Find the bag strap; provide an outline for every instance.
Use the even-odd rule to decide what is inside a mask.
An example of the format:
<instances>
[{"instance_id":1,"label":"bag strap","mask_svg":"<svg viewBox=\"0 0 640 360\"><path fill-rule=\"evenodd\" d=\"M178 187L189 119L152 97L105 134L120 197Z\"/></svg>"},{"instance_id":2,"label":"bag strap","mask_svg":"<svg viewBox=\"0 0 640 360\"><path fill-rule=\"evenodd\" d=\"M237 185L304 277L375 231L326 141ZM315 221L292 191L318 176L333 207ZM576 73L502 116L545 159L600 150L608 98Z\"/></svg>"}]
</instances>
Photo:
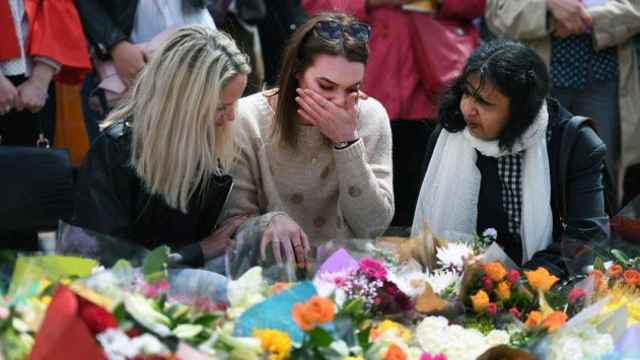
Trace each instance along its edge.
<instances>
[{"instance_id":1,"label":"bag strap","mask_svg":"<svg viewBox=\"0 0 640 360\"><path fill-rule=\"evenodd\" d=\"M589 126L597 135L598 133L595 122L590 118L582 116L573 116L564 126L562 132L562 141L560 145L559 163L560 193L560 203L561 223L566 224L568 213L567 174L569 166L569 162L576 142L578 137L578 133L583 126ZM614 215L615 207L615 197L613 194L613 183L605 160L602 169L605 203L605 211L610 217Z\"/></svg>"}]
</instances>

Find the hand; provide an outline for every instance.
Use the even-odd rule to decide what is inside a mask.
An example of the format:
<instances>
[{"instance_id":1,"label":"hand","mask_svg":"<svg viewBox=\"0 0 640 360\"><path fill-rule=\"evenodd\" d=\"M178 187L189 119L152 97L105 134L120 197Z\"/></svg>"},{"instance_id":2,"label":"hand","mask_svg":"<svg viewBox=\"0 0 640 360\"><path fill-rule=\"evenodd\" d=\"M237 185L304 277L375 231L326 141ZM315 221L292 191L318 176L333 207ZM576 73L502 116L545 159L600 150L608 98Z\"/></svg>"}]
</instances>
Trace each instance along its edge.
<instances>
[{"instance_id":1,"label":"hand","mask_svg":"<svg viewBox=\"0 0 640 360\"><path fill-rule=\"evenodd\" d=\"M126 86L129 87L133 84L137 75L145 65L145 57L142 49L126 41L122 41L113 47L111 53L117 73Z\"/></svg>"},{"instance_id":2,"label":"hand","mask_svg":"<svg viewBox=\"0 0 640 360\"><path fill-rule=\"evenodd\" d=\"M45 104L48 96L48 89L55 70L48 65L40 62L36 62L32 73L29 79L20 85L18 87L19 96L16 101L16 109L20 111L24 109L28 110L33 113L39 112Z\"/></svg>"},{"instance_id":3,"label":"hand","mask_svg":"<svg viewBox=\"0 0 640 360\"><path fill-rule=\"evenodd\" d=\"M579 32L574 32L568 28L561 22L554 18L553 20L552 18L553 26L554 29L553 34L557 37L563 39L573 35L584 33L587 31L587 27L583 27Z\"/></svg>"},{"instance_id":4,"label":"hand","mask_svg":"<svg viewBox=\"0 0 640 360\"><path fill-rule=\"evenodd\" d=\"M229 218L219 226L206 238L200 242L200 245L205 259L209 259L220 255L223 253L230 242L233 235L237 230L249 217L248 215L238 215Z\"/></svg>"},{"instance_id":5,"label":"hand","mask_svg":"<svg viewBox=\"0 0 640 360\"><path fill-rule=\"evenodd\" d=\"M4 75L0 74L0 115L8 114L15 105L15 102L18 96L18 92L14 85L7 79Z\"/></svg>"},{"instance_id":6,"label":"hand","mask_svg":"<svg viewBox=\"0 0 640 360\"><path fill-rule=\"evenodd\" d=\"M283 263L282 250L283 248L288 263L295 263L300 267L307 267L308 261L307 257L310 251L310 247L308 237L296 222L286 215L275 215L263 235L260 247L261 255L262 259L265 260L267 247L271 245L276 262L280 265Z\"/></svg>"},{"instance_id":7,"label":"hand","mask_svg":"<svg viewBox=\"0 0 640 360\"><path fill-rule=\"evenodd\" d=\"M592 23L591 15L587 12L586 8L580 0L546 0L547 6L553 17L557 22L561 23L563 28L562 33L577 34L584 32L586 28L591 27Z\"/></svg>"},{"instance_id":8,"label":"hand","mask_svg":"<svg viewBox=\"0 0 640 360\"><path fill-rule=\"evenodd\" d=\"M346 103L346 109L341 108L310 89L296 89L299 96L295 98L299 106L298 113L303 119L318 127L321 132L334 143L347 142L358 139L357 124L357 112L355 107L359 94L355 92L348 95Z\"/></svg>"}]
</instances>

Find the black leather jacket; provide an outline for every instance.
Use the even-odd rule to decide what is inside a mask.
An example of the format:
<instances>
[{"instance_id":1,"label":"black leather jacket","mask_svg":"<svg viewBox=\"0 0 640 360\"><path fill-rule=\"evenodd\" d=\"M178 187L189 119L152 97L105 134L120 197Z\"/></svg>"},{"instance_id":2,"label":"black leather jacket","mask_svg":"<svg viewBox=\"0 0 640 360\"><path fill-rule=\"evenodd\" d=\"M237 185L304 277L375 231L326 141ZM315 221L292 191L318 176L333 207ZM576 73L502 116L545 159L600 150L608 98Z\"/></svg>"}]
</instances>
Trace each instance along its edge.
<instances>
[{"instance_id":1,"label":"black leather jacket","mask_svg":"<svg viewBox=\"0 0 640 360\"><path fill-rule=\"evenodd\" d=\"M553 216L553 243L546 249L535 254L525 267L532 268L542 266L559 276L567 275L566 263L574 260L565 257L574 255L588 243L608 241L609 223L605 208L603 168L606 154L606 146L593 129L587 126L580 127L574 134L575 138L567 138L573 115L552 99L548 99L549 123L551 135L547 148L549 157L551 188L551 205ZM485 228L492 227L498 230L498 241L510 257L517 261L521 258L521 244L514 244L514 239L508 236L506 213L502 207L497 179L481 182L478 210L477 230L480 234ZM424 168L425 173L436 143L437 138L442 128L438 127L430 137ZM477 165L482 174L496 173L486 168L492 163L480 156ZM566 201L566 214L563 210L562 203ZM562 145L571 142L570 148Z\"/></svg>"},{"instance_id":2,"label":"black leather jacket","mask_svg":"<svg viewBox=\"0 0 640 360\"><path fill-rule=\"evenodd\" d=\"M76 0L75 2L86 34L91 45L95 50L97 55L103 58L108 58L110 49L118 43L129 38L133 29L135 16L138 4L138 0ZM198 8L205 8L208 0L182 0L186 4Z\"/></svg>"},{"instance_id":3,"label":"black leather jacket","mask_svg":"<svg viewBox=\"0 0 640 360\"><path fill-rule=\"evenodd\" d=\"M216 176L209 183L209 187L202 197L192 199L187 214L168 206L160 196L152 195L146 190L143 182L129 164L130 158L131 130L128 122L119 122L105 129L92 145L79 171L74 202L74 214L71 222L76 225L136 243L150 249L162 245L167 245L182 254L185 263L195 266L201 266L204 260L198 242L210 234L214 227L230 190L232 181L230 176Z\"/></svg>"}]
</instances>

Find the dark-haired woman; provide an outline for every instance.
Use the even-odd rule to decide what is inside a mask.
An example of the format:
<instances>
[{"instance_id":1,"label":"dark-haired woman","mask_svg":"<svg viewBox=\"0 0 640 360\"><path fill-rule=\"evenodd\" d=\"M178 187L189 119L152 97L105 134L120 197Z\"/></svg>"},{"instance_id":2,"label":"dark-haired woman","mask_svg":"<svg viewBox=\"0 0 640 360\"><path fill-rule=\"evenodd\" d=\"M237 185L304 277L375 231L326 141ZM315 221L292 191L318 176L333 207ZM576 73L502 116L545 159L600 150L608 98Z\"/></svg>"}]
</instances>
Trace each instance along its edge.
<instances>
[{"instance_id":1,"label":"dark-haired woman","mask_svg":"<svg viewBox=\"0 0 640 360\"><path fill-rule=\"evenodd\" d=\"M260 252L263 258L267 250L274 252L276 261L284 260L305 264L310 246L322 244L328 240L378 236L385 230L392 218L394 209L392 177L391 136L388 116L383 106L374 98L362 99L359 94L368 55L369 26L345 15L326 13L312 18L295 32L285 52L277 90L259 93L240 100L238 111L240 158L232 173L236 183L227 207L227 216L250 213L257 214L240 227L239 232L252 227L259 236Z\"/></svg>"},{"instance_id":2,"label":"dark-haired woman","mask_svg":"<svg viewBox=\"0 0 640 360\"><path fill-rule=\"evenodd\" d=\"M461 74L443 98L439 115L441 130L432 136L426 172L416 210L412 234L418 234L426 222L435 234L446 238L454 233L481 233L488 228L498 229L498 242L513 260L528 267L543 266L561 276L565 269L560 242L563 234L577 240L602 240L608 236L608 221L605 213L602 170L607 148L590 126L579 127L574 138L567 138L574 117L549 97L549 79L545 64L534 51L522 44L508 41L498 41L483 45L471 55ZM572 140L572 146L563 143Z\"/></svg>"}]
</instances>

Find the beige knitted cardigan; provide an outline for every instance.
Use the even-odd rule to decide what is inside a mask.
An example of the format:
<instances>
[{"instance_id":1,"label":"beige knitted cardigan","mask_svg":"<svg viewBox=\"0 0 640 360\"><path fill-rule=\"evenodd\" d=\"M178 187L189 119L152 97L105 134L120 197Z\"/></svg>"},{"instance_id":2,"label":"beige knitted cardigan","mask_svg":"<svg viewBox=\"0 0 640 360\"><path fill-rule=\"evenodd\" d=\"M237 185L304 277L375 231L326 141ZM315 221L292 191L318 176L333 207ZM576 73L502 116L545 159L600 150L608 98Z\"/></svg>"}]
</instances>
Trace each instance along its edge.
<instances>
[{"instance_id":1,"label":"beige knitted cardigan","mask_svg":"<svg viewBox=\"0 0 640 360\"><path fill-rule=\"evenodd\" d=\"M380 236L392 219L394 208L392 177L392 141L389 119L385 108L373 97L358 103L358 132L361 140L344 149L336 151L316 127L300 125L298 149L294 151L283 147L272 137L273 112L265 93L258 93L239 100L236 120L237 132L236 136L239 146L238 160L231 172L234 179L234 185L222 219L238 214L248 213L259 215L247 221L241 228L258 226L264 230L274 213L283 212L287 214L300 225L315 246L334 239L367 238Z\"/></svg>"}]
</instances>

